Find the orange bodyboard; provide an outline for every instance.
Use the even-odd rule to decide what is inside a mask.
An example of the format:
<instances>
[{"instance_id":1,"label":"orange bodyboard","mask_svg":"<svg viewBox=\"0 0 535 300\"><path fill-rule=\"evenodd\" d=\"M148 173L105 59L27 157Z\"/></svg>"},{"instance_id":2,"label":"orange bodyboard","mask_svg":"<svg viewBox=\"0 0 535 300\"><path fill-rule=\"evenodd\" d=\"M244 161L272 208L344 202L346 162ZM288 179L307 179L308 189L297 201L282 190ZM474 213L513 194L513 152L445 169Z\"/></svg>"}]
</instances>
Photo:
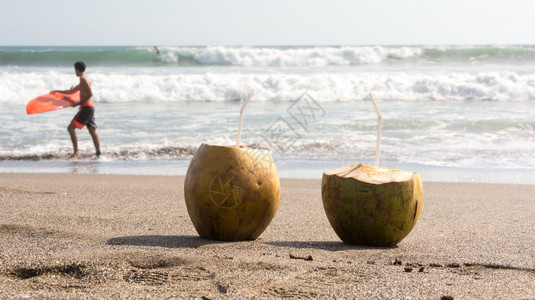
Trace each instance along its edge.
<instances>
[{"instance_id":1,"label":"orange bodyboard","mask_svg":"<svg viewBox=\"0 0 535 300\"><path fill-rule=\"evenodd\" d=\"M81 92L77 91L72 94L52 93L46 94L38 97L32 100L27 104L26 108L27 114L33 114L56 110L68 107L74 106L80 102L80 93Z\"/></svg>"}]
</instances>

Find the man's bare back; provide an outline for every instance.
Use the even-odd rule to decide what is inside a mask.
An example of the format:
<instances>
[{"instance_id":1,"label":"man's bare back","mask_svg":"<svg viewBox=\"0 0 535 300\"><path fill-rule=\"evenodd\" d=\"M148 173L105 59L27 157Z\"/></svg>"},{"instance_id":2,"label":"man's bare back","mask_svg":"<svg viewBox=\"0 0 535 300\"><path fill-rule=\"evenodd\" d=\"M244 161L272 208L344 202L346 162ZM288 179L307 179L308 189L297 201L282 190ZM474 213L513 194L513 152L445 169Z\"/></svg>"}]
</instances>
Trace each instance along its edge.
<instances>
[{"instance_id":1,"label":"man's bare back","mask_svg":"<svg viewBox=\"0 0 535 300\"><path fill-rule=\"evenodd\" d=\"M91 103L92 101L92 91L91 82L89 78L84 74L86 73L81 73L80 75L76 74L80 77L80 82L78 86L77 87L80 91L80 96L81 102L80 100L80 105L82 105L86 103ZM76 86L75 89L76 91Z\"/></svg>"}]
</instances>

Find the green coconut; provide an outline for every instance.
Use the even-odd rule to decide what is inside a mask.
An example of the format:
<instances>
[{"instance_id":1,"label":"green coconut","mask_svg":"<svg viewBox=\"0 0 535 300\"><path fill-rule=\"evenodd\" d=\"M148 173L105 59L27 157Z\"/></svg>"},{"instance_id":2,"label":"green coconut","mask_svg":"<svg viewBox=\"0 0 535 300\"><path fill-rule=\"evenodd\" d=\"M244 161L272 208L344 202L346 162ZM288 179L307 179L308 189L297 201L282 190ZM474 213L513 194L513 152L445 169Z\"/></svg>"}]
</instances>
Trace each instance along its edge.
<instances>
[{"instance_id":1,"label":"green coconut","mask_svg":"<svg viewBox=\"0 0 535 300\"><path fill-rule=\"evenodd\" d=\"M409 172L398 170L374 167L367 165L355 164L332 171L324 172L322 180L322 198L325 212L332 227L341 240L346 244L387 247L396 245L411 232L417 222L422 208L423 194L423 187L420 175L416 172Z\"/></svg>"},{"instance_id":2,"label":"green coconut","mask_svg":"<svg viewBox=\"0 0 535 300\"><path fill-rule=\"evenodd\" d=\"M259 150L248 148L231 146L213 145L203 143L194 154L187 171L184 186L186 206L193 224L201 237L210 239L231 241L248 240L255 240L269 225L277 210L280 199L280 182L277 169L268 150Z\"/></svg>"}]
</instances>

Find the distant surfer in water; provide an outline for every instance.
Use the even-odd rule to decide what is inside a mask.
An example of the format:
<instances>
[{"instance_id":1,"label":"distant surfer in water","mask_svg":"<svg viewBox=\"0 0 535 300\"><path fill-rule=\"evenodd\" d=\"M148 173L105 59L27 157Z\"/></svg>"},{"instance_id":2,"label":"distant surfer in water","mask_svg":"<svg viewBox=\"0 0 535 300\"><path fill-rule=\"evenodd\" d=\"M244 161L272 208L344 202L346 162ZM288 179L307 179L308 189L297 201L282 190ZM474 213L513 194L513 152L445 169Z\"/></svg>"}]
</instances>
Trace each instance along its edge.
<instances>
[{"instance_id":1,"label":"distant surfer in water","mask_svg":"<svg viewBox=\"0 0 535 300\"><path fill-rule=\"evenodd\" d=\"M157 57L160 57L160 53L159 49L155 46L154 47L156 54Z\"/></svg>"},{"instance_id":2,"label":"distant surfer in water","mask_svg":"<svg viewBox=\"0 0 535 300\"><path fill-rule=\"evenodd\" d=\"M80 91L80 104L80 109L67 128L70 135L73 146L73 153L70 157L70 159L76 159L78 156L78 144L75 130L76 128L81 129L86 126L92 138L95 147L97 159L101 155L99 138L96 131L97 126L96 126L94 118L94 105L92 101L92 95L91 81L85 74L86 66L84 62L80 61L74 64L76 76L80 78L80 83L69 90L58 91L60 90L52 91L52 93L57 92L67 94L71 94L77 91Z\"/></svg>"}]
</instances>

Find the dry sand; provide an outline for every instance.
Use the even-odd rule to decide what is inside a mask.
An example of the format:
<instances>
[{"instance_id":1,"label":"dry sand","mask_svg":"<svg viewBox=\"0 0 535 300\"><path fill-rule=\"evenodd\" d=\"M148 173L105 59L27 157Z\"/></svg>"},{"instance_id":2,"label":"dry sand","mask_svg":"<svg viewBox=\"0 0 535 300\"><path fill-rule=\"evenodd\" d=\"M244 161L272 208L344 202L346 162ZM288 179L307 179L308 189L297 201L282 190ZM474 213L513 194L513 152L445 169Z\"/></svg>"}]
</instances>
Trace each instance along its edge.
<instances>
[{"instance_id":1,"label":"dry sand","mask_svg":"<svg viewBox=\"0 0 535 300\"><path fill-rule=\"evenodd\" d=\"M282 196L278 211L271 224L258 240L247 242L218 242L199 238L188 216L183 197L183 177L87 175L11 174L1 173L0 181L0 297L5 298L178 298L285 298L438 299L448 296L458 299L535 299L535 186L440 183L424 183L424 205L419 221L410 235L395 248L376 248L349 246L341 243L327 221L322 205L319 180L281 180Z\"/></svg>"}]
</instances>

